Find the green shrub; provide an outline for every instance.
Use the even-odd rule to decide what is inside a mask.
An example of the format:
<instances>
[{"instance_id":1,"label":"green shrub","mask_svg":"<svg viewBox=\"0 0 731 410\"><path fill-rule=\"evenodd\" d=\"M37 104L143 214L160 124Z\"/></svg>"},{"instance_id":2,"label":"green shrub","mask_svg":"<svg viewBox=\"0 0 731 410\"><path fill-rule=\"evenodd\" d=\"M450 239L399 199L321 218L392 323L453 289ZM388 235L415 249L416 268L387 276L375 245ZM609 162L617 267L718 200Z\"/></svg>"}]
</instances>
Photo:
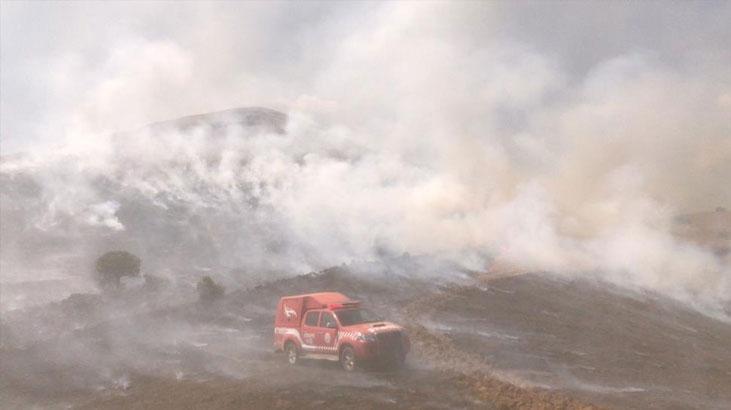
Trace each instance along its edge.
<instances>
[{"instance_id":1,"label":"green shrub","mask_svg":"<svg viewBox=\"0 0 731 410\"><path fill-rule=\"evenodd\" d=\"M141 266L141 260L136 256L126 251L111 251L104 254L97 259L95 268L96 274L96 279L101 288L105 290L112 289L118 289L120 285L120 281L122 277L127 276L133 277L139 275Z\"/></svg>"}]
</instances>

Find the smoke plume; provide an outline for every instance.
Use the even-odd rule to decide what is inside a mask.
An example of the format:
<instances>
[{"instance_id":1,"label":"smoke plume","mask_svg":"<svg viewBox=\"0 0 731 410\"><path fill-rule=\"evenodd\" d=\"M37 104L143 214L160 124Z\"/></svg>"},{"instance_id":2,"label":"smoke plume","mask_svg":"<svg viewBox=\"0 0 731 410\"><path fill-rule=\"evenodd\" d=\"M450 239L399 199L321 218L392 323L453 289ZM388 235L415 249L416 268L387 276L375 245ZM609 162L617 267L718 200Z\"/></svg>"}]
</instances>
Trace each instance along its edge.
<instances>
[{"instance_id":1,"label":"smoke plume","mask_svg":"<svg viewBox=\"0 0 731 410\"><path fill-rule=\"evenodd\" d=\"M125 248L141 256L148 272L180 279L213 269L235 284L250 276L306 272L342 263L407 253L434 255L473 270L485 270L498 261L526 269L573 275L593 275L622 285L660 292L714 312L731 298L731 262L728 255L676 234L677 216L731 205L731 52L728 3L560 5L411 2L342 4L110 4L3 4L2 245L2 281L13 282L49 277L84 282L94 258L110 248ZM147 126L157 121L245 106L266 106L277 110L245 109ZM24 35L10 21L28 21L36 19ZM719 233L722 247L730 242L728 231Z\"/></svg>"}]
</instances>

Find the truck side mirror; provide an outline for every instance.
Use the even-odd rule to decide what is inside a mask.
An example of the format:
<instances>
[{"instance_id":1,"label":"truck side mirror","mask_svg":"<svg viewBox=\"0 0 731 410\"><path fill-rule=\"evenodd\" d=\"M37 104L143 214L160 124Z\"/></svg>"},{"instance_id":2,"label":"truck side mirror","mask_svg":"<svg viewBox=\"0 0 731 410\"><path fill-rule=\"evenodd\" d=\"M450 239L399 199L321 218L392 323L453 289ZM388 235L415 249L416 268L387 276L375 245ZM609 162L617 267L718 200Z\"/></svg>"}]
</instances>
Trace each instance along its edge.
<instances>
[{"instance_id":1,"label":"truck side mirror","mask_svg":"<svg viewBox=\"0 0 731 410\"><path fill-rule=\"evenodd\" d=\"M326 324L326 328L335 329L337 328L337 323L333 322L329 322Z\"/></svg>"}]
</instances>

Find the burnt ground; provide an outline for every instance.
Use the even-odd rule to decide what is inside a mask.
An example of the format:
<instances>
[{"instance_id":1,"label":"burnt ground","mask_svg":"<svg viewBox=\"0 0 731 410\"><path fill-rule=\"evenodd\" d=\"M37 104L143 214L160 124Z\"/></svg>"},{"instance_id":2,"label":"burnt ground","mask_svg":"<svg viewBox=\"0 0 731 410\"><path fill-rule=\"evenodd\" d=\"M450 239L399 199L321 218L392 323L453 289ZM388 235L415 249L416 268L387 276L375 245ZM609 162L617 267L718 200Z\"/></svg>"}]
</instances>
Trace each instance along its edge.
<instances>
[{"instance_id":1,"label":"burnt ground","mask_svg":"<svg viewBox=\"0 0 731 410\"><path fill-rule=\"evenodd\" d=\"M466 275L447 282L420 279L396 272L354 274L342 267L318 274L278 280L228 294L223 300L207 306L196 302L152 303L155 293L120 294L113 300L97 295L75 295L62 302L3 317L0 380L0 406L4 408L82 408L89 409L142 408L168 409L201 408L567 408L731 408L731 325L703 315L659 296L626 291L601 282L563 279L539 273L489 279ZM407 326L414 346L405 368L398 371L366 370L347 375L333 362L307 362L293 368L271 350L273 311L279 296L321 290L340 291L363 301L386 316Z\"/></svg>"},{"instance_id":2,"label":"burnt ground","mask_svg":"<svg viewBox=\"0 0 731 410\"><path fill-rule=\"evenodd\" d=\"M628 408L731 408L731 325L703 315L657 295L632 293L601 282L569 280L539 275L523 275L494 280L479 286L456 287L417 304L430 329L445 334L457 350L481 357L503 378L528 384L558 389L578 398L609 407Z\"/></svg>"}]
</instances>

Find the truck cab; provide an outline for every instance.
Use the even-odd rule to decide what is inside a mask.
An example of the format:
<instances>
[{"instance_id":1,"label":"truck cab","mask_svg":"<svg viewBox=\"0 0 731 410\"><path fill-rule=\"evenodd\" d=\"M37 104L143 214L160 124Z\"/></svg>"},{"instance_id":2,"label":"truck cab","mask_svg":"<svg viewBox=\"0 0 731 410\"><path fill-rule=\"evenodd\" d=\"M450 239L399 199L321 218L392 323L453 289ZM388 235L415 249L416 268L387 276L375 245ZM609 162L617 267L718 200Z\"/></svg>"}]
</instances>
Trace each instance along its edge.
<instances>
[{"instance_id":1,"label":"truck cab","mask_svg":"<svg viewBox=\"0 0 731 410\"><path fill-rule=\"evenodd\" d=\"M360 302L352 300L343 294L335 292L316 293L282 297L278 303L274 327L274 347L276 352L285 352L289 364L295 364L303 358L339 361L346 371L353 371L359 364L376 363L394 366L402 365L410 348L410 342L402 327L390 322L385 321L369 310L362 307Z\"/></svg>"}]
</instances>

